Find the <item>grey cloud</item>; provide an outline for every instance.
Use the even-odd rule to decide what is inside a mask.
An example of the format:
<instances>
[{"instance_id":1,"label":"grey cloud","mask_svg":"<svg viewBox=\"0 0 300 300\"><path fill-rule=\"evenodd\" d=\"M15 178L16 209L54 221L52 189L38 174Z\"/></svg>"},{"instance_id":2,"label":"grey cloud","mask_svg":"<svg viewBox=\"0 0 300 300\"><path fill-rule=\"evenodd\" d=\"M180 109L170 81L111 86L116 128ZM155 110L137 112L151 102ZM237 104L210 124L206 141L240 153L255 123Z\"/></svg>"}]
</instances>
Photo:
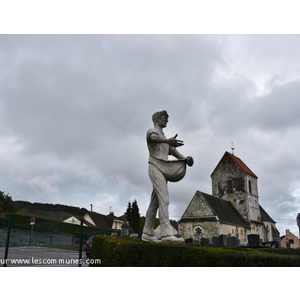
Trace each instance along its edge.
<instances>
[{"instance_id":1,"label":"grey cloud","mask_svg":"<svg viewBox=\"0 0 300 300\"><path fill-rule=\"evenodd\" d=\"M236 148L236 153L258 175L262 206L267 210L273 209L272 204L282 201L284 215L297 208L297 197L291 196L290 184L299 175L296 169L300 144L296 141L299 125L297 96L299 91L297 75L299 64L296 59L300 46L298 37L268 36L198 35L27 35L1 36L0 41L0 99L0 139L2 143L0 162L3 167L0 172L1 188L17 199L40 202L59 201L70 205L89 206L91 200L99 206L113 206L117 211L126 210L128 201L137 199L142 215L146 212L151 191L151 185L147 172L148 153L145 139L146 131L153 126L151 116L155 111L166 109L170 116L168 126L165 130L167 136L177 135L186 143L180 150L183 154L194 156L195 164L180 183L170 185L171 205L171 215L180 217L197 189L211 193L210 174L226 150L230 150L232 140ZM278 216L282 213L274 207L273 214Z\"/></svg>"}]
</instances>

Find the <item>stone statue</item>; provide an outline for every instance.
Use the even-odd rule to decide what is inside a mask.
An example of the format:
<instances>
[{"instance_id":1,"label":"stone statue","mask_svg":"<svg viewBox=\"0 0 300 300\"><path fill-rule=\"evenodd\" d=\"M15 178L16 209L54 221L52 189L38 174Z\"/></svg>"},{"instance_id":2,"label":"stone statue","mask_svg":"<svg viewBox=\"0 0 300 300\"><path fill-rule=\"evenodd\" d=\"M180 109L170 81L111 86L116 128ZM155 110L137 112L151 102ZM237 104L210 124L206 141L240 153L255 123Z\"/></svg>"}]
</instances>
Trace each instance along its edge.
<instances>
[{"instance_id":1,"label":"stone statue","mask_svg":"<svg viewBox=\"0 0 300 300\"><path fill-rule=\"evenodd\" d=\"M175 182L180 180L185 176L186 170L186 164L192 166L194 162L192 157L188 156L188 157L183 156L176 148L183 145L183 141L177 139L177 133L174 137L167 139L162 131L167 125L169 114L168 116L167 111L161 111L153 114L152 118L154 125L153 129L148 130L147 135L147 142L149 153L149 167L148 171L153 187L150 204L146 214L146 218L142 236L143 241L152 243L163 242L180 243L185 241L183 239L175 237L170 224L168 208L169 202L169 195L167 185L168 181ZM154 228L154 224L157 212L159 208L159 217L161 229L161 241L155 237ZM174 156L177 160L168 160L168 155Z\"/></svg>"}]
</instances>

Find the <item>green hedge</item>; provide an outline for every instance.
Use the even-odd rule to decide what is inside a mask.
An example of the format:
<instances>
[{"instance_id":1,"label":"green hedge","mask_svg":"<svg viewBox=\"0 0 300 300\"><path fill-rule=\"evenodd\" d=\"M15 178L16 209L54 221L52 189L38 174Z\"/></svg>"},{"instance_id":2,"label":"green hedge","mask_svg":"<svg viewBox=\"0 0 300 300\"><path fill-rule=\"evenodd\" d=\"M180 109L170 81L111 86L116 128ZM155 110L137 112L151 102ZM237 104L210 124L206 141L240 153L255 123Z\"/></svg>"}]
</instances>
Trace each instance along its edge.
<instances>
[{"instance_id":1,"label":"green hedge","mask_svg":"<svg viewBox=\"0 0 300 300\"><path fill-rule=\"evenodd\" d=\"M90 266L117 267L300 267L300 249L274 249L268 248L256 249L246 248L204 247L184 245L164 244L165 243L153 244L143 243L141 240L134 238L99 236L94 236L90 259L101 259L101 264L94 264Z\"/></svg>"}]
</instances>

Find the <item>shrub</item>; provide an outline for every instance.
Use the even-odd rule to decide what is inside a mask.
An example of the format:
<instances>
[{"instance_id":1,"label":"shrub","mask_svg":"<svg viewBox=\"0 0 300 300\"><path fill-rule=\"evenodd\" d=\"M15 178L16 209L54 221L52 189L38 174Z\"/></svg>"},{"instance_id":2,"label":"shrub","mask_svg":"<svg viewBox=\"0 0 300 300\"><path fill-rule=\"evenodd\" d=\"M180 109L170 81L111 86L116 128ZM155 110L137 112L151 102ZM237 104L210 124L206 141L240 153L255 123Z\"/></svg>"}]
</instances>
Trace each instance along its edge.
<instances>
[{"instance_id":1,"label":"shrub","mask_svg":"<svg viewBox=\"0 0 300 300\"><path fill-rule=\"evenodd\" d=\"M91 253L91 258L96 259L101 259L101 264L92 266L115 267L249 267L253 266L260 267L285 267L300 266L300 256L299 251L289 251L289 255L283 251L275 251L278 249L267 249L233 248L219 247L221 248L191 246L183 244L179 245L159 243L160 244L151 244L143 243L140 239L122 237L100 236L95 236L93 242Z\"/></svg>"}]
</instances>

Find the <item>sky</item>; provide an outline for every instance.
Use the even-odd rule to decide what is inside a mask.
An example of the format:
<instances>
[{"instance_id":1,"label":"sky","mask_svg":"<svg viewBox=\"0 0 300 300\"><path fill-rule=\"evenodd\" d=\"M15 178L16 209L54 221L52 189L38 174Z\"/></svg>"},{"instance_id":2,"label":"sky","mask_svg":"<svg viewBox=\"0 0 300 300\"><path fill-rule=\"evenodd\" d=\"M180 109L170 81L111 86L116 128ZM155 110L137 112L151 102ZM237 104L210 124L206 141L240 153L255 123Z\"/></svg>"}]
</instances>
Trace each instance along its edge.
<instances>
[{"instance_id":1,"label":"sky","mask_svg":"<svg viewBox=\"0 0 300 300\"><path fill-rule=\"evenodd\" d=\"M181 182L169 183L170 201L169 211L172 219L179 220L197 190L212 194L210 175L226 151L231 152L232 142L235 154L258 176L259 203L276 222L282 236L288 227L298 237L299 231L296 221L300 208L300 170L299 166L300 94L300 35L260 34L181 34L148 35L144 34L36 35L0 35L0 189L16 200L84 207L105 214L112 210L118 216L124 213L129 202L137 201L141 216L145 215L150 199L152 188L148 175L148 151L146 143L146 131L153 127L152 114L157 111L167 110L169 115L168 125L164 130L166 136L171 137L178 133L178 138L184 141L184 146L177 148L182 154L192 156L195 162Z\"/></svg>"}]
</instances>

